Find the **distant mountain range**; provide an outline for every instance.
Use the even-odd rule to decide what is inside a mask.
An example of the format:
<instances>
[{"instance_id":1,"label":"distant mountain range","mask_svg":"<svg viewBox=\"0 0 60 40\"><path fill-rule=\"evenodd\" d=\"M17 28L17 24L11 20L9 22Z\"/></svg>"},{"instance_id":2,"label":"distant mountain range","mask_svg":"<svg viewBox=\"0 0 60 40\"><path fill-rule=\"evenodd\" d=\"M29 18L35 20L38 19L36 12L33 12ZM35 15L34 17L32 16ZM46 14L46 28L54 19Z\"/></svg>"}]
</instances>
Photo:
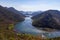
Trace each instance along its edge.
<instances>
[{"instance_id":1,"label":"distant mountain range","mask_svg":"<svg viewBox=\"0 0 60 40\"><path fill-rule=\"evenodd\" d=\"M32 25L36 27L43 28L51 28L56 29L60 29L60 11L56 10L49 10L42 12L42 13L32 17L33 21ZM35 19L35 17L36 17L36 18Z\"/></svg>"},{"instance_id":2,"label":"distant mountain range","mask_svg":"<svg viewBox=\"0 0 60 40\"><path fill-rule=\"evenodd\" d=\"M32 13L32 16L35 16L43 12L44 11L36 11Z\"/></svg>"},{"instance_id":3,"label":"distant mountain range","mask_svg":"<svg viewBox=\"0 0 60 40\"><path fill-rule=\"evenodd\" d=\"M43 11L19 11L22 13L26 16L35 16L41 13Z\"/></svg>"},{"instance_id":4,"label":"distant mountain range","mask_svg":"<svg viewBox=\"0 0 60 40\"><path fill-rule=\"evenodd\" d=\"M43 12L44 11L35 11L37 12L33 12L32 15L33 16L32 19L38 18L40 16L37 16Z\"/></svg>"}]
</instances>

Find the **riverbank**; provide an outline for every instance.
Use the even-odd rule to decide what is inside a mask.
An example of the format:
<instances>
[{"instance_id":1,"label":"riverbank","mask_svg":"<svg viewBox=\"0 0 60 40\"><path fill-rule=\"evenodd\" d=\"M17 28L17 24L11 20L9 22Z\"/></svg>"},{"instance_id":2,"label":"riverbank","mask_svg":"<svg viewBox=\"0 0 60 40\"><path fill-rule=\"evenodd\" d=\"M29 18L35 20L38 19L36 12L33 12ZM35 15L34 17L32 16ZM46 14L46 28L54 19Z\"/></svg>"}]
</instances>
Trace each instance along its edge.
<instances>
[{"instance_id":1,"label":"riverbank","mask_svg":"<svg viewBox=\"0 0 60 40\"><path fill-rule=\"evenodd\" d=\"M13 30L14 26L13 24L4 24L6 23L0 25L0 40L60 40L60 37L54 38L44 38L40 35L36 35L36 36L29 34L24 34L18 33Z\"/></svg>"}]
</instances>

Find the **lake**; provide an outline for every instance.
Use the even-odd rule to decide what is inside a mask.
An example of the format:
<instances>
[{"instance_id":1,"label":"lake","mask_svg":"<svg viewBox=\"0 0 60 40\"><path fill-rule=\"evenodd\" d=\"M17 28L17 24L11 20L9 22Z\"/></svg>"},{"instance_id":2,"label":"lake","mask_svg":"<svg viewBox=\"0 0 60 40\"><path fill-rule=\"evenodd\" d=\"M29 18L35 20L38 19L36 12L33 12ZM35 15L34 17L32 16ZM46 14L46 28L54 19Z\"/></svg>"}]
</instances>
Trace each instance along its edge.
<instances>
[{"instance_id":1,"label":"lake","mask_svg":"<svg viewBox=\"0 0 60 40\"><path fill-rule=\"evenodd\" d=\"M23 22L21 22L17 23L14 28L15 31L19 33L23 33L35 35L42 35L42 37L54 38L55 37L60 37L60 31L48 32L43 31L38 29L33 26L32 25L32 20L30 15L28 18L27 16Z\"/></svg>"}]
</instances>

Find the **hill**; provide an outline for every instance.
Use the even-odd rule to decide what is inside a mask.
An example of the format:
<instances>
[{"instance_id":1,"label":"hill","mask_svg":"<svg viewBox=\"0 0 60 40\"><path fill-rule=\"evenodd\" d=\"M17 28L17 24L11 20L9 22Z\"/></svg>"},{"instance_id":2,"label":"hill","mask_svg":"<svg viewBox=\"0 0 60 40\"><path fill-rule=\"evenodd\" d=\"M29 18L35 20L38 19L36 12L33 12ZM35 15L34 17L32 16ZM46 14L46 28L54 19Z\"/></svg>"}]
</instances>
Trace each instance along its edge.
<instances>
[{"instance_id":1,"label":"hill","mask_svg":"<svg viewBox=\"0 0 60 40\"><path fill-rule=\"evenodd\" d=\"M32 23L35 27L44 28L51 28L56 29L60 29L60 11L56 10L47 10L47 11L40 13L42 14L37 15L37 18L33 19L33 23Z\"/></svg>"},{"instance_id":2,"label":"hill","mask_svg":"<svg viewBox=\"0 0 60 40\"><path fill-rule=\"evenodd\" d=\"M16 22L19 22L24 20L24 16L20 13L20 15L7 9L7 8L0 6L0 21L1 21L5 20L3 21L8 20Z\"/></svg>"}]
</instances>

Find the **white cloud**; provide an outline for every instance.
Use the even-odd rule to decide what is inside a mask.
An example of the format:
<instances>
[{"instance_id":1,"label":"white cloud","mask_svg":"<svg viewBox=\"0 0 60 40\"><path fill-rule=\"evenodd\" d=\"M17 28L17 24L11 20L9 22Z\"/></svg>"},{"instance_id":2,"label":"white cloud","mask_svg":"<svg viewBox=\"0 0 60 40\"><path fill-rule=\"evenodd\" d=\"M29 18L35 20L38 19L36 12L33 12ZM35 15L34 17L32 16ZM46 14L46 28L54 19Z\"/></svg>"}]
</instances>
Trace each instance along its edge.
<instances>
[{"instance_id":1,"label":"white cloud","mask_svg":"<svg viewBox=\"0 0 60 40\"><path fill-rule=\"evenodd\" d=\"M45 10L53 9L60 10L59 6L57 5L55 5L43 4L38 5L40 4L36 5L24 5L16 6L15 8L19 10L29 11L33 11L42 10L44 11Z\"/></svg>"}]
</instances>

